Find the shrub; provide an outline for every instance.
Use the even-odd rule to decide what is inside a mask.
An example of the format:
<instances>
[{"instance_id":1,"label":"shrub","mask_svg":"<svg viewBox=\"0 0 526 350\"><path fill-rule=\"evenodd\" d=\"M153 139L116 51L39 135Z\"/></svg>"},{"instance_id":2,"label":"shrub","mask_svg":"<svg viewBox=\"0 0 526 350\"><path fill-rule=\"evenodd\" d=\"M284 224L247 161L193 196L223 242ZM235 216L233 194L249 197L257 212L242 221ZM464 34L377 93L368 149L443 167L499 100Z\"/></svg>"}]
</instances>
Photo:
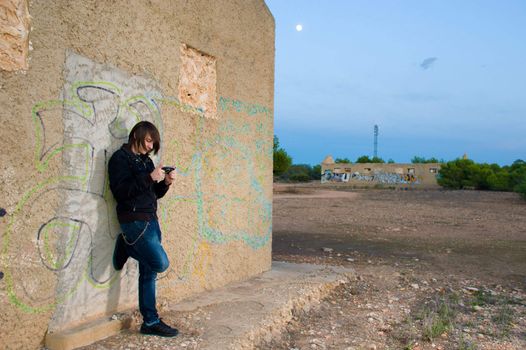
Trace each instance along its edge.
<instances>
[{"instance_id":1,"label":"shrub","mask_svg":"<svg viewBox=\"0 0 526 350\"><path fill-rule=\"evenodd\" d=\"M315 165L314 167L313 165L311 172L310 171L310 176L312 180L320 180L321 178L321 165Z\"/></svg>"},{"instance_id":2,"label":"shrub","mask_svg":"<svg viewBox=\"0 0 526 350\"><path fill-rule=\"evenodd\" d=\"M289 177L289 180L295 182L307 182L311 180L310 176L308 174L302 173L298 173L300 174L294 174Z\"/></svg>"},{"instance_id":3,"label":"shrub","mask_svg":"<svg viewBox=\"0 0 526 350\"><path fill-rule=\"evenodd\" d=\"M448 162L442 166L439 172L439 177L437 178L438 184L444 187L454 189L463 189L467 187L474 187L473 176L474 178L474 168L475 164L472 160L466 159L456 159L456 160Z\"/></svg>"},{"instance_id":4,"label":"shrub","mask_svg":"<svg viewBox=\"0 0 526 350\"><path fill-rule=\"evenodd\" d=\"M517 159L511 166L505 166L501 168L498 164L478 164L468 159L457 159L443 164L438 175L437 180L438 184L444 187L454 189L461 189L472 188L480 190L513 191L517 192L526 200L526 162Z\"/></svg>"},{"instance_id":5,"label":"shrub","mask_svg":"<svg viewBox=\"0 0 526 350\"><path fill-rule=\"evenodd\" d=\"M284 149L279 147L279 141L278 137L274 134L273 153L273 172L274 176L278 176L282 174L289 169L292 164L292 159L287 153Z\"/></svg>"},{"instance_id":6,"label":"shrub","mask_svg":"<svg viewBox=\"0 0 526 350\"><path fill-rule=\"evenodd\" d=\"M521 196L523 198L526 200L526 179L525 181L515 187L515 192L518 192Z\"/></svg>"}]
</instances>

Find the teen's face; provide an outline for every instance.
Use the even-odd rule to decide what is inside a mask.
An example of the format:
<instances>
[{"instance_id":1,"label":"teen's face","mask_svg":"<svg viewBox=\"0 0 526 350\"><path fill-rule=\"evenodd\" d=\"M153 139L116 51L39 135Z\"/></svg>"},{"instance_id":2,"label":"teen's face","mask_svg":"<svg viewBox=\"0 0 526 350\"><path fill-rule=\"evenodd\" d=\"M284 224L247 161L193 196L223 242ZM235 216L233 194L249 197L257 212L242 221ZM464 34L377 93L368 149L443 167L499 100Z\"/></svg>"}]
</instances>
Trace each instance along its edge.
<instances>
[{"instance_id":1,"label":"teen's face","mask_svg":"<svg viewBox=\"0 0 526 350\"><path fill-rule=\"evenodd\" d=\"M142 144L140 144L138 151L139 153L144 155L149 153L153 150L154 146L154 143L152 137L148 134L147 134Z\"/></svg>"}]
</instances>

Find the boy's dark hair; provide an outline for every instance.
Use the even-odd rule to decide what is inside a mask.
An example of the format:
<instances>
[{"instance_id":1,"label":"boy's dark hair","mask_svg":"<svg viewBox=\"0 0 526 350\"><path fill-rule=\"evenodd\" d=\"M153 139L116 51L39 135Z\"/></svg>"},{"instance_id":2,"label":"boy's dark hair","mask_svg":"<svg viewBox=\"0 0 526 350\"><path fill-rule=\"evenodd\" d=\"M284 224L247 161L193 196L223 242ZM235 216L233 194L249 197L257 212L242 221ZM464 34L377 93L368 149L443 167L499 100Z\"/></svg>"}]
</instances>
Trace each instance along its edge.
<instances>
[{"instance_id":1,"label":"boy's dark hair","mask_svg":"<svg viewBox=\"0 0 526 350\"><path fill-rule=\"evenodd\" d=\"M147 135L151 136L153 143L153 150L156 155L160 148L160 135L158 130L152 122L146 121L141 121L134 126L130 132L129 137L128 143L131 148L133 144L137 150L141 145L145 148L145 140Z\"/></svg>"}]
</instances>

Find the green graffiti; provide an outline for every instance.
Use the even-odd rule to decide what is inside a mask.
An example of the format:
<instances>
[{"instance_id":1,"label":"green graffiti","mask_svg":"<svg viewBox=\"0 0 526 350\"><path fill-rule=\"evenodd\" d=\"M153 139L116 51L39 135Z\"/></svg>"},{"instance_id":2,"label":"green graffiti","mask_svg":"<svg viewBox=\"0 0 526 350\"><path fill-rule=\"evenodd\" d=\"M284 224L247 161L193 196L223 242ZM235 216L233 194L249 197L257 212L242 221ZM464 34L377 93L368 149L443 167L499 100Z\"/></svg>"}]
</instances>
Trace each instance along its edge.
<instances>
[{"instance_id":1,"label":"green graffiti","mask_svg":"<svg viewBox=\"0 0 526 350\"><path fill-rule=\"evenodd\" d=\"M8 298L11 303L27 313L37 313L46 312L55 308L59 304L66 300L69 296L73 294L80 284L80 279L78 282L73 288L62 295L55 296L55 300L52 302L45 305L36 307L27 304L20 299L16 294L13 280L9 265L6 265L5 276L4 276ZM40 192L43 189L59 183L64 180L71 180L75 177L59 177L45 180L37 184L25 193L17 205L9 220L9 223L4 237L2 249L2 255L7 263L8 259L8 250L13 228L14 225L18 216L27 203L29 199L33 198L35 194Z\"/></svg>"},{"instance_id":2,"label":"green graffiti","mask_svg":"<svg viewBox=\"0 0 526 350\"><path fill-rule=\"evenodd\" d=\"M28 190L18 202L14 211L10 216L8 225L3 238L1 254L6 266L5 275L6 291L10 302L25 312L32 313L37 313L49 311L72 295L85 279L95 288L108 288L120 277L115 272L108 282L103 283L93 280L90 272L93 267L91 255L86 262L83 275L66 292L55 292L54 300L38 306L27 304L17 293L11 270L8 262L11 239L15 223L22 221L24 209L40 195L51 189L57 190L62 185L68 183L78 190L87 191L90 179L90 164L92 160L92 146L87 142L78 142L73 138L74 142L55 145L45 151L45 135L44 122L41 113L45 111L54 110L69 111L93 123L95 119L95 114L92 106L80 99L77 90L85 87L101 88L120 95L124 91L114 84L108 82L94 81L79 81L71 84L71 99L42 101L35 104L31 111L35 135L34 166L37 171L43 174L47 172L50 164L53 160L58 159L66 152L75 152L79 150L83 164L81 168L76 169L77 175L52 177L38 183ZM54 273L64 268L69 256L74 253L74 244L78 238L80 228L80 224L73 224L65 222L55 221L43 226L40 233L41 262ZM154 111L158 110L143 94L120 100L117 117L113 120L124 119L123 110L136 119L141 118L131 104L142 101L150 110ZM52 248L51 233L55 230L70 230L70 236L65 238L64 246ZM111 196L109 192L109 185L107 178L101 191L101 199L107 203ZM159 113L153 113L154 119L161 120ZM62 253L56 249L63 249ZM119 127L118 122L114 127Z\"/></svg>"},{"instance_id":3,"label":"green graffiti","mask_svg":"<svg viewBox=\"0 0 526 350\"><path fill-rule=\"evenodd\" d=\"M61 222L54 222L44 226L42 231L44 244L44 255L49 265L56 269L62 268L65 262L67 257L72 252L74 244L76 239L79 234L80 228L79 223L73 224ZM69 238L66 243L65 250L64 254L57 254L57 256L54 255L50 246L49 231L58 228L64 228L64 227L72 229L73 234Z\"/></svg>"},{"instance_id":4,"label":"green graffiti","mask_svg":"<svg viewBox=\"0 0 526 350\"><path fill-rule=\"evenodd\" d=\"M68 110L89 121L95 121L96 116L93 107L79 98L79 89L90 87L100 88L115 94L117 114L112 124L113 129L121 136L130 132L119 122L131 117L137 122L143 118L136 104L143 103L150 112L157 125L163 125L159 105L174 106L182 112L191 114L195 120L194 139L194 149L189 164L178 163L183 147L176 139L170 141L175 151L178 175L191 177L193 181L193 193L183 197L174 190L160 203L161 225L166 223L172 208L180 202L195 206L197 231L192 237L192 247L185 255L182 271L177 271L179 280L183 280L192 275L193 262L201 240L213 244L222 244L239 241L256 250L269 244L272 229L271 224L272 204L263 191L263 182L271 172L267 165L272 154L272 111L266 107L225 97L219 97L220 112L229 113L240 113L244 117L236 124L231 116L219 121L220 135L206 136L207 121L201 109L181 103L178 99L145 93L122 99L123 89L111 82L99 81L77 81L72 84L70 89L71 99L45 101L36 103L31 111L35 135L34 168L44 175L49 169L51 163L70 151L82 156L82 167L76 175L52 177L39 182L23 194L11 216L3 240L1 255L6 267L4 280L9 301L21 310L28 313L37 313L50 311L73 295L85 280L92 287L98 289L110 288L121 276L115 272L106 282L96 281L91 274L93 267L93 256L89 255L82 268L83 272L69 289L55 294L52 301L36 306L24 301L17 293L13 276L8 263L11 239L15 224L22 220L24 208L35 198L49 189L55 189L67 182L72 182L78 190L87 191L91 177L92 147L89 143L73 138L70 143L52 146L45 151L45 131L41 112L56 109ZM42 262L54 270L64 269L69 256L76 254L75 243L81 233L81 224L57 220L44 226L41 232ZM223 195L217 196L213 203L207 203L205 189L211 178L219 185L235 184L231 178L246 173L250 180L238 185L246 189L246 197ZM219 223L228 228L228 214L240 207L254 205L256 210L249 212L244 223L246 228L229 231L215 226ZM231 170L218 169L212 164L215 157L222 159L237 157L242 164L237 164ZM100 192L101 200L109 203L112 197L107 176ZM61 230L69 232L62 246L53 246L52 238ZM251 134L257 135L256 140L242 137ZM254 225L260 233L249 232ZM219 214L211 213L219 206ZM215 224L208 221L214 215Z\"/></svg>"},{"instance_id":5,"label":"green graffiti","mask_svg":"<svg viewBox=\"0 0 526 350\"><path fill-rule=\"evenodd\" d=\"M249 116L254 116L258 114L263 114L268 117L272 117L272 111L267 107L256 104L242 102L242 101L225 97L220 97L219 102L221 112L222 111L235 111L239 113L243 113Z\"/></svg>"}]
</instances>

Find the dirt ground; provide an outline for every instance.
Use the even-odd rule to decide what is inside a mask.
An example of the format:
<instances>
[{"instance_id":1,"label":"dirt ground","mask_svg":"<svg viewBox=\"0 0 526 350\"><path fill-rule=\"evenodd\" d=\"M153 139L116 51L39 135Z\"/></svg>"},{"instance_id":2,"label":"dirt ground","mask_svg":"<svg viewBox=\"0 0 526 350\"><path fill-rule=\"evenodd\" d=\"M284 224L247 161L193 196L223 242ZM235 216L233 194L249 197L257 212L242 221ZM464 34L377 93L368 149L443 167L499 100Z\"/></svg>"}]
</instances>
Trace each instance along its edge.
<instances>
[{"instance_id":1,"label":"dirt ground","mask_svg":"<svg viewBox=\"0 0 526 350\"><path fill-rule=\"evenodd\" d=\"M273 211L273 260L351 266L356 270L356 279L340 287L310 312L296 315L281 339L259 345L259 349L450 349L526 349L526 202L513 193L468 191L420 190L353 190L342 188L330 191L318 184L296 186L276 184Z\"/></svg>"}]
</instances>

